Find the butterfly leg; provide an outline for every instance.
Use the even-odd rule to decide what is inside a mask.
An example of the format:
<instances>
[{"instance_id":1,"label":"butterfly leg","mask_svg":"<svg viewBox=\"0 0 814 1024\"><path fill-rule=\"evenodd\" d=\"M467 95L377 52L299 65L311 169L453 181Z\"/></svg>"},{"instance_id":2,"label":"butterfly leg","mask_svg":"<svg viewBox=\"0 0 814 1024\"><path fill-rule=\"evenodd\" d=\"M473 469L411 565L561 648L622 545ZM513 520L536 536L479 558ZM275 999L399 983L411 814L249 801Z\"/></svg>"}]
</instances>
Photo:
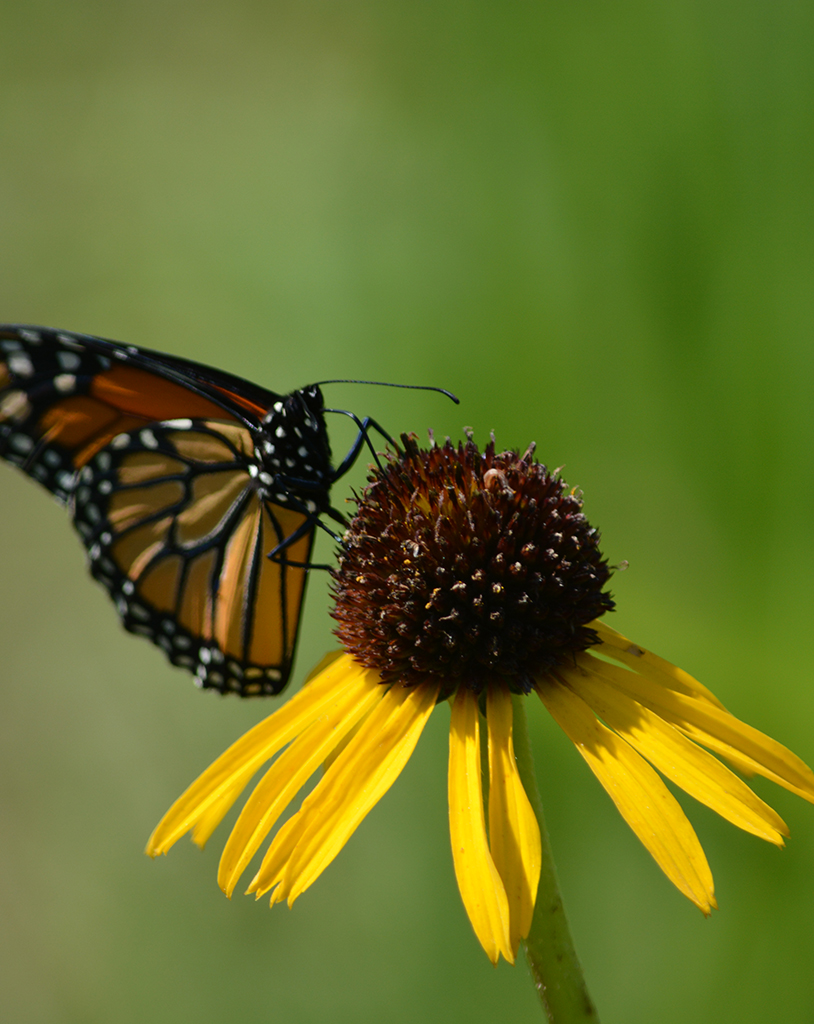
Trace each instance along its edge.
<instances>
[{"instance_id":1,"label":"butterfly leg","mask_svg":"<svg viewBox=\"0 0 814 1024\"><path fill-rule=\"evenodd\" d=\"M334 471L332 481L336 481L348 472L357 459L363 446L367 445L377 466L381 470L381 464L369 436L369 432L371 428L375 429L388 443L397 448L396 442L380 425L373 417L366 417L362 421L353 413L347 410L333 409L326 409L325 412L331 412L345 415L353 420L359 431L356 438L340 464Z\"/></svg>"},{"instance_id":2,"label":"butterfly leg","mask_svg":"<svg viewBox=\"0 0 814 1024\"><path fill-rule=\"evenodd\" d=\"M328 533L334 540L339 541L339 536L329 529L316 517L308 512L308 518L295 530L268 553L266 557L279 564L294 568L330 570L334 567L326 564L297 562L288 559L283 553L287 548L308 534L315 525L320 527Z\"/></svg>"}]
</instances>

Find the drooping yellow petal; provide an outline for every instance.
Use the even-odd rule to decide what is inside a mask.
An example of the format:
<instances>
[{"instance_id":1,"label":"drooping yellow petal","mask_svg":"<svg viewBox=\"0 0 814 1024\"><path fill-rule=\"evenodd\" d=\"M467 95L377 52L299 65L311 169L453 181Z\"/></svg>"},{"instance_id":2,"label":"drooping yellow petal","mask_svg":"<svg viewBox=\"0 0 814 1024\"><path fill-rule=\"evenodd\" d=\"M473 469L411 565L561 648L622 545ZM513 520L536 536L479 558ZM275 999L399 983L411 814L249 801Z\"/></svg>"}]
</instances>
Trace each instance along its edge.
<instances>
[{"instance_id":1,"label":"drooping yellow petal","mask_svg":"<svg viewBox=\"0 0 814 1024\"><path fill-rule=\"evenodd\" d=\"M331 766L352 739L361 724L361 720L348 731L326 757L322 765L323 774L329 770Z\"/></svg>"},{"instance_id":2,"label":"drooping yellow petal","mask_svg":"<svg viewBox=\"0 0 814 1024\"><path fill-rule=\"evenodd\" d=\"M686 792L737 826L781 847L789 831L780 816L719 761L649 709L603 681L601 677L578 668L560 670L559 675L592 709L607 725L621 736L645 757L664 775Z\"/></svg>"},{"instance_id":3,"label":"drooping yellow petal","mask_svg":"<svg viewBox=\"0 0 814 1024\"><path fill-rule=\"evenodd\" d=\"M333 749L351 729L386 694L378 673L371 671L360 676L330 704L324 708L322 715L308 726L273 762L248 799L226 843L219 866L218 883L229 898L240 876L286 807Z\"/></svg>"},{"instance_id":4,"label":"drooping yellow petal","mask_svg":"<svg viewBox=\"0 0 814 1024\"><path fill-rule=\"evenodd\" d=\"M259 767L292 740L323 712L324 708L367 671L346 653L333 660L315 677L275 712L246 733L230 747L178 798L159 823L148 842L146 852L152 856L164 853L202 818L206 817L206 831L210 834L220 819L214 820L214 807L223 816Z\"/></svg>"},{"instance_id":5,"label":"drooping yellow petal","mask_svg":"<svg viewBox=\"0 0 814 1024\"><path fill-rule=\"evenodd\" d=\"M439 686L430 684L408 687L398 684L388 690L377 705L361 723L353 736L314 790L304 801L290 828L275 838L250 888L260 895L276 884L275 901L287 899L290 905L309 887L337 855L363 819L393 784L411 755L436 702Z\"/></svg>"},{"instance_id":6,"label":"drooping yellow petal","mask_svg":"<svg viewBox=\"0 0 814 1024\"><path fill-rule=\"evenodd\" d=\"M246 890L247 895L254 893L257 900L271 890L270 907L284 898L280 891L280 883L288 861L303 831L303 827L306 822L302 815L302 810L299 810L280 827L271 845L263 859L260 869Z\"/></svg>"},{"instance_id":7,"label":"drooping yellow petal","mask_svg":"<svg viewBox=\"0 0 814 1024\"><path fill-rule=\"evenodd\" d=\"M685 671L634 643L601 620L595 620L588 625L599 634L602 643L590 649L624 664L658 684L685 694L706 700L723 710L723 705L711 691Z\"/></svg>"},{"instance_id":8,"label":"drooping yellow petal","mask_svg":"<svg viewBox=\"0 0 814 1024\"><path fill-rule=\"evenodd\" d=\"M553 717L571 740L614 802L622 815L671 881L707 915L715 905L712 876L700 843L684 813L655 771L621 738L600 722L585 702L565 685L551 677L538 683L538 693Z\"/></svg>"},{"instance_id":9,"label":"drooping yellow petal","mask_svg":"<svg viewBox=\"0 0 814 1024\"><path fill-rule=\"evenodd\" d=\"M248 781L243 775L237 775L235 784L225 789L217 800L209 805L207 809L198 818L192 830L192 840L202 851L210 837L241 793Z\"/></svg>"},{"instance_id":10,"label":"drooping yellow petal","mask_svg":"<svg viewBox=\"0 0 814 1024\"><path fill-rule=\"evenodd\" d=\"M488 848L484 818L481 768L478 699L472 691L463 685L458 691L452 704L450 736L448 787L451 843L456 877L464 905L477 937L493 964L497 964L500 953L510 962L514 962L510 932L510 910L505 888Z\"/></svg>"},{"instance_id":11,"label":"drooping yellow petal","mask_svg":"<svg viewBox=\"0 0 814 1024\"><path fill-rule=\"evenodd\" d=\"M645 677L584 654L578 654L575 661L653 711L660 717L674 725L697 742L736 763L740 760L756 772L810 801L814 803L814 774L804 762L781 744L742 722L726 711L710 703L661 686Z\"/></svg>"},{"instance_id":12,"label":"drooping yellow petal","mask_svg":"<svg viewBox=\"0 0 814 1024\"><path fill-rule=\"evenodd\" d=\"M411 756L436 703L439 686L432 684L409 687L400 704L378 722L363 722L327 777L324 792L316 796L309 812L311 823L292 855L283 882L289 905L312 884L339 852L364 818L395 782Z\"/></svg>"},{"instance_id":13,"label":"drooping yellow petal","mask_svg":"<svg viewBox=\"0 0 814 1024\"><path fill-rule=\"evenodd\" d=\"M489 773L489 834L492 859L503 882L508 901L511 949L516 958L520 941L528 935L534 909L541 866L541 841L538 823L520 778L514 752L512 734L513 714L511 693L504 686L490 686L487 695L487 718Z\"/></svg>"}]
</instances>

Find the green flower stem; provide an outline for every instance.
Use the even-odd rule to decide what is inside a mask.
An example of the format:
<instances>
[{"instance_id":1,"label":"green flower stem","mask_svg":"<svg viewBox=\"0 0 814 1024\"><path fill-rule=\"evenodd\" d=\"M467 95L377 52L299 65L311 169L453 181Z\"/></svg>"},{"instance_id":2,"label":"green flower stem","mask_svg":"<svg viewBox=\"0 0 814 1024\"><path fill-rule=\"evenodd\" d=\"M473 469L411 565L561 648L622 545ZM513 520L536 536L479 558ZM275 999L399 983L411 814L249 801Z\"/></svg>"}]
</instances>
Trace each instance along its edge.
<instances>
[{"instance_id":1,"label":"green flower stem","mask_svg":"<svg viewBox=\"0 0 814 1024\"><path fill-rule=\"evenodd\" d=\"M551 1024L598 1024L598 1016L588 993L565 913L545 823L533 762L525 708L526 696L513 696L514 718L513 732L515 753L521 778L539 824L541 836L541 872L535 909L530 932L524 944L528 962L540 1000Z\"/></svg>"}]
</instances>

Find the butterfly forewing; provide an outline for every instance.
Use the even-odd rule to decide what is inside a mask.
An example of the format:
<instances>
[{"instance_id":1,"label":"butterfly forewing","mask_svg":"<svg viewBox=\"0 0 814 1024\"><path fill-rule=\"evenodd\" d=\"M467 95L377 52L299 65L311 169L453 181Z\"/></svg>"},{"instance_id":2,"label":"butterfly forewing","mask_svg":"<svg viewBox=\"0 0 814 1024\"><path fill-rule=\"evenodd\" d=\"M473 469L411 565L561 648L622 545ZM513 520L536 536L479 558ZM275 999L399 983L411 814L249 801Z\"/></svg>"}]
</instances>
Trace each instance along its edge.
<instances>
[{"instance_id":1,"label":"butterfly forewing","mask_svg":"<svg viewBox=\"0 0 814 1024\"><path fill-rule=\"evenodd\" d=\"M0 328L0 455L26 471L65 502L70 494L72 475L119 434L137 429L155 421L179 417L229 417L220 404L174 380L135 364L138 359L149 363L148 357L102 340L44 329L5 327Z\"/></svg>"},{"instance_id":2,"label":"butterfly forewing","mask_svg":"<svg viewBox=\"0 0 814 1024\"><path fill-rule=\"evenodd\" d=\"M260 481L250 432L230 424L206 419L158 423L134 433L120 435L80 470L73 500L74 521L88 550L92 574L106 586L117 605L125 627L163 647L172 662L194 671L202 686L246 694L279 692L289 676L304 588L313 535L310 530L271 559L267 556L307 521L306 513L272 502Z\"/></svg>"}]
</instances>

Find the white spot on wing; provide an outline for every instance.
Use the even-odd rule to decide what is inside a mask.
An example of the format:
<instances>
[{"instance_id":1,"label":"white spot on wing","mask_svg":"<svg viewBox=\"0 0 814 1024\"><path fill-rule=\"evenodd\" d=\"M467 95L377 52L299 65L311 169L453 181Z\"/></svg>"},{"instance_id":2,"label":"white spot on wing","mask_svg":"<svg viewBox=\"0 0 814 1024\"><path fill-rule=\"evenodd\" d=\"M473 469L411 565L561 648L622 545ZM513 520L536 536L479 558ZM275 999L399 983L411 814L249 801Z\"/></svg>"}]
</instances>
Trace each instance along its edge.
<instances>
[{"instance_id":1,"label":"white spot on wing","mask_svg":"<svg viewBox=\"0 0 814 1024\"><path fill-rule=\"evenodd\" d=\"M163 421L162 426L185 430L191 429L193 425L192 420L188 418L177 418L179 419L174 419Z\"/></svg>"},{"instance_id":2,"label":"white spot on wing","mask_svg":"<svg viewBox=\"0 0 814 1024\"><path fill-rule=\"evenodd\" d=\"M75 389L76 383L76 377L72 374L61 374L54 377L53 381L55 388L62 393L69 393Z\"/></svg>"},{"instance_id":3,"label":"white spot on wing","mask_svg":"<svg viewBox=\"0 0 814 1024\"><path fill-rule=\"evenodd\" d=\"M25 419L30 415L32 407L25 392L18 390L12 390L6 394L0 402L0 420L9 419L18 422Z\"/></svg>"},{"instance_id":4,"label":"white spot on wing","mask_svg":"<svg viewBox=\"0 0 814 1024\"><path fill-rule=\"evenodd\" d=\"M56 355L61 368L66 371L73 371L79 368L81 364L81 358L77 353L69 351L59 350Z\"/></svg>"},{"instance_id":5,"label":"white spot on wing","mask_svg":"<svg viewBox=\"0 0 814 1024\"><path fill-rule=\"evenodd\" d=\"M34 448L34 440L28 435L20 433L11 434L9 441L10 446L20 453L27 454Z\"/></svg>"},{"instance_id":6,"label":"white spot on wing","mask_svg":"<svg viewBox=\"0 0 814 1024\"><path fill-rule=\"evenodd\" d=\"M57 338L65 347L76 351L85 351L85 346L72 336L64 333L58 333Z\"/></svg>"},{"instance_id":7,"label":"white spot on wing","mask_svg":"<svg viewBox=\"0 0 814 1024\"><path fill-rule=\"evenodd\" d=\"M15 352L8 357L7 364L12 373L17 376L26 377L32 376L34 372L34 366L29 356L22 352L18 353Z\"/></svg>"}]
</instances>

